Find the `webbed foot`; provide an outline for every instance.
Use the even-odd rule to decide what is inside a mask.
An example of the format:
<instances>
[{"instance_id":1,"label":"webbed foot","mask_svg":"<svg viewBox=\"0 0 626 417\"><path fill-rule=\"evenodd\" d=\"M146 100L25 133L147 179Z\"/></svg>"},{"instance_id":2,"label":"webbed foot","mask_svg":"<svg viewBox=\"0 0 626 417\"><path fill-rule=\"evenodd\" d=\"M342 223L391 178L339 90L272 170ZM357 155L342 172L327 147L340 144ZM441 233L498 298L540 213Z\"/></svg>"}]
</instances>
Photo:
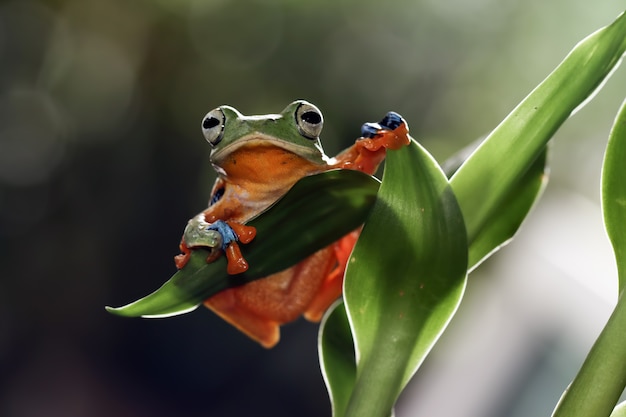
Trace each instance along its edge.
<instances>
[{"instance_id":1,"label":"webbed foot","mask_svg":"<svg viewBox=\"0 0 626 417\"><path fill-rule=\"evenodd\" d=\"M180 247L182 254L175 256L175 263L178 269L183 268L189 260L191 252L191 248L198 247L206 247L212 249L211 253L207 259L208 263L213 262L219 255L218 249L224 251L228 260L227 272L232 275L244 272L248 269L248 264L243 256L237 243L239 241L245 244L253 240L256 234L256 228L231 221L217 220L211 223L206 222L204 215L201 213L189 221L185 229L181 242Z\"/></svg>"},{"instance_id":2,"label":"webbed foot","mask_svg":"<svg viewBox=\"0 0 626 417\"><path fill-rule=\"evenodd\" d=\"M362 125L361 131L363 147L371 151L375 151L381 148L394 149L398 149L409 144L410 140L408 133L408 125L401 115L395 112L388 112L382 120L378 123L366 123Z\"/></svg>"}]
</instances>

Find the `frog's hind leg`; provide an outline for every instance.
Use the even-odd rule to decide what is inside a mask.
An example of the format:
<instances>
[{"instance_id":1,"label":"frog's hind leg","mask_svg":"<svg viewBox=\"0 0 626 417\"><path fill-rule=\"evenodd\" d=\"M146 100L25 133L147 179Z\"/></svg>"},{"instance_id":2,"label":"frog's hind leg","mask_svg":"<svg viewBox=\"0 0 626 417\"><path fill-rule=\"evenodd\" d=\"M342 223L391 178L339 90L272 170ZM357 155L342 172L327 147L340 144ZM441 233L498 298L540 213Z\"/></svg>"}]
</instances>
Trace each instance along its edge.
<instances>
[{"instance_id":1,"label":"frog's hind leg","mask_svg":"<svg viewBox=\"0 0 626 417\"><path fill-rule=\"evenodd\" d=\"M239 305L236 295L236 289L233 288L224 290L204 301L204 305L226 321L251 338L259 343L266 348L270 348L276 345L280 338L279 323L268 319L246 309Z\"/></svg>"},{"instance_id":2,"label":"frog's hind leg","mask_svg":"<svg viewBox=\"0 0 626 417\"><path fill-rule=\"evenodd\" d=\"M326 277L336 264L335 250L329 246L315 253L291 268L252 282L219 292L205 301L204 305L251 338L267 348L273 347L279 341L279 326L297 319L308 307L317 295Z\"/></svg>"},{"instance_id":3,"label":"frog's hind leg","mask_svg":"<svg viewBox=\"0 0 626 417\"><path fill-rule=\"evenodd\" d=\"M323 283L321 288L304 313L304 317L308 320L314 322L320 321L324 313L336 299L340 297L342 293L343 278L349 257L360 233L360 229L345 236L334 244L335 255L337 259L337 265L330 272Z\"/></svg>"}]
</instances>

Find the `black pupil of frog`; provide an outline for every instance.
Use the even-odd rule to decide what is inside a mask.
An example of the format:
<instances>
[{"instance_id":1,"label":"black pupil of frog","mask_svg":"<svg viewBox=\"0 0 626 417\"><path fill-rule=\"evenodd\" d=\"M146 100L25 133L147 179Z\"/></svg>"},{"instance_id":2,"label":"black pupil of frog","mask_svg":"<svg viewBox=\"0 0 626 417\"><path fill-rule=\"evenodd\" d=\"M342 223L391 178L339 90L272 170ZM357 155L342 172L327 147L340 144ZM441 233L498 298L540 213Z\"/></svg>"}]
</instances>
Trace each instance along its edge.
<instances>
[{"instance_id":1,"label":"black pupil of frog","mask_svg":"<svg viewBox=\"0 0 626 417\"><path fill-rule=\"evenodd\" d=\"M219 123L220 123L218 119L214 117L208 117L204 119L202 125L204 129L210 129L215 127L219 125Z\"/></svg>"},{"instance_id":2,"label":"black pupil of frog","mask_svg":"<svg viewBox=\"0 0 626 417\"><path fill-rule=\"evenodd\" d=\"M307 111L303 113L301 117L304 122L314 125L321 123L321 117L319 113L312 111Z\"/></svg>"}]
</instances>

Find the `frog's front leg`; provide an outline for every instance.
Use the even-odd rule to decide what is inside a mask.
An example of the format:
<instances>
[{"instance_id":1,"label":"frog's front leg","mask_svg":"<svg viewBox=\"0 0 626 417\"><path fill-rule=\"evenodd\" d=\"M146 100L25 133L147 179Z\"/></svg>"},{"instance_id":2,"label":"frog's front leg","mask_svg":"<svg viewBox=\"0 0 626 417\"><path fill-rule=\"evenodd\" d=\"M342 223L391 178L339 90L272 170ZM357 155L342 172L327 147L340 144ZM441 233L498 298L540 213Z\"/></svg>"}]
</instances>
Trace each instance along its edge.
<instances>
[{"instance_id":1,"label":"frog's front leg","mask_svg":"<svg viewBox=\"0 0 626 417\"><path fill-rule=\"evenodd\" d=\"M248 269L248 265L241 252L237 242L248 243L256 236L256 228L248 226L229 220L225 221L217 218L213 214L208 216L204 213L200 213L188 222L181 241L180 248L183 253L175 257L175 262L178 269L183 268L188 261L193 247L205 247L210 249L210 254L207 259L207 262L213 262L219 255L221 250L225 252L228 261L227 272L232 275L244 272Z\"/></svg>"},{"instance_id":2,"label":"frog's front leg","mask_svg":"<svg viewBox=\"0 0 626 417\"><path fill-rule=\"evenodd\" d=\"M384 160L387 148L394 150L410 144L409 128L405 120L398 113L390 112L378 123L365 123L361 128L362 137L357 140L354 145L341 153L336 157L336 161L333 166L341 168L358 170L373 175L377 169L380 163Z\"/></svg>"},{"instance_id":3,"label":"frog's front leg","mask_svg":"<svg viewBox=\"0 0 626 417\"><path fill-rule=\"evenodd\" d=\"M222 244L223 240L222 236L218 231L212 230L208 230L209 223L206 222L204 214L200 213L188 221L183 234L179 247L182 253L178 255L174 258L177 269L181 269L186 265L190 258L191 254L191 249L195 247L205 247L210 249L210 254L207 262L212 261L220 255L218 251Z\"/></svg>"},{"instance_id":4,"label":"frog's front leg","mask_svg":"<svg viewBox=\"0 0 626 417\"><path fill-rule=\"evenodd\" d=\"M228 261L227 268L227 273L231 275L242 273L248 269L248 264L241 252L237 240L245 244L253 240L256 235L256 230L253 226L248 226L232 221L226 221L218 220L210 225L208 230L218 230L224 237L222 245L222 249L225 253Z\"/></svg>"}]
</instances>

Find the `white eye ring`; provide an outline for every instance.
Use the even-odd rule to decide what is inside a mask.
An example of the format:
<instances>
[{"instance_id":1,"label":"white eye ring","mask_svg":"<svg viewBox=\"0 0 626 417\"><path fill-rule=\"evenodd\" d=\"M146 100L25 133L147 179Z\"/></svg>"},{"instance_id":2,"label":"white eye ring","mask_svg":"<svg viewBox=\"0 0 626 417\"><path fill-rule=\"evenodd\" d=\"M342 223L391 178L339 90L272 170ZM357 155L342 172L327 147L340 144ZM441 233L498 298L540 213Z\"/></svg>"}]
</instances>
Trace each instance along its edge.
<instances>
[{"instance_id":1,"label":"white eye ring","mask_svg":"<svg viewBox=\"0 0 626 417\"><path fill-rule=\"evenodd\" d=\"M296 122L301 135L309 139L318 139L323 127L323 117L321 111L315 106L309 103L303 102L297 107L295 114Z\"/></svg>"},{"instance_id":2,"label":"white eye ring","mask_svg":"<svg viewBox=\"0 0 626 417\"><path fill-rule=\"evenodd\" d=\"M202 123L202 129L205 139L214 147L221 141L223 134L225 119L224 112L219 108L215 108L217 109L212 110L203 118Z\"/></svg>"}]
</instances>

